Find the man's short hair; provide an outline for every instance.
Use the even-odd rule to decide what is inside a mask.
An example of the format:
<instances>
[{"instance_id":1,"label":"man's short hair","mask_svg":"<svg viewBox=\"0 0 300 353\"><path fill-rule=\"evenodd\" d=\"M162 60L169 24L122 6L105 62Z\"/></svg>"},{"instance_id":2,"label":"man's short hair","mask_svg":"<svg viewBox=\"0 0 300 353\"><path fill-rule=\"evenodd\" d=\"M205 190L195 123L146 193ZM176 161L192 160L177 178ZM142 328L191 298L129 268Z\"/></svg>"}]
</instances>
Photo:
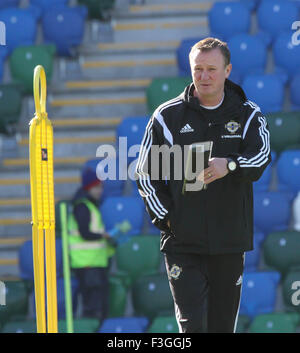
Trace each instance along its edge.
<instances>
[{"instance_id":1,"label":"man's short hair","mask_svg":"<svg viewBox=\"0 0 300 353\"><path fill-rule=\"evenodd\" d=\"M227 43L220 40L216 38L208 37L198 42L192 47L190 52L189 54L189 58L191 57L192 53L196 50L203 51L201 52L206 52L215 49L219 49L223 55L224 59L225 66L226 66L231 63L230 62L231 56Z\"/></svg>"}]
</instances>

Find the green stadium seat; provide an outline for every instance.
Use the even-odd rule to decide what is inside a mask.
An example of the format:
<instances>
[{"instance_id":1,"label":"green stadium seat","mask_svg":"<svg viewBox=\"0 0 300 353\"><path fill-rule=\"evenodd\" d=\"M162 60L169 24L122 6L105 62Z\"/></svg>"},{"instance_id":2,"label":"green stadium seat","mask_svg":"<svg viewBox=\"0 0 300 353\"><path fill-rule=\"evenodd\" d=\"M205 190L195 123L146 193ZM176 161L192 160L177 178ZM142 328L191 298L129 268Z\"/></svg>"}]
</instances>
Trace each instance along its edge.
<instances>
[{"instance_id":1,"label":"green stadium seat","mask_svg":"<svg viewBox=\"0 0 300 353\"><path fill-rule=\"evenodd\" d=\"M87 7L88 11L88 15L90 19L106 19L110 17L110 13L113 9L115 5L115 0L100 0L102 1L96 0L78 0L78 4L84 5Z\"/></svg>"},{"instance_id":2,"label":"green stadium seat","mask_svg":"<svg viewBox=\"0 0 300 353\"><path fill-rule=\"evenodd\" d=\"M300 232L294 231L283 231L279 232L273 232L268 235L265 240L263 246L263 252L264 260L265 264L278 271L283 274L293 268L300 268Z\"/></svg>"},{"instance_id":3,"label":"green stadium seat","mask_svg":"<svg viewBox=\"0 0 300 353\"><path fill-rule=\"evenodd\" d=\"M28 294L26 286L23 281L5 281L5 288L0 288L5 291L5 305L0 305L0 320L2 324L6 323L10 320L15 316L24 317L28 314Z\"/></svg>"},{"instance_id":4,"label":"green stadium seat","mask_svg":"<svg viewBox=\"0 0 300 353\"><path fill-rule=\"evenodd\" d=\"M100 325L99 320L92 318L90 319L86 318L82 318L80 319L74 319L73 322L73 332L76 333L94 333L98 330L99 326ZM67 333L67 327L66 320L59 320L58 323L58 332L61 333Z\"/></svg>"},{"instance_id":5,"label":"green stadium seat","mask_svg":"<svg viewBox=\"0 0 300 353\"><path fill-rule=\"evenodd\" d=\"M174 315L174 306L166 272L154 275L146 275L139 278L137 280L133 285L132 290L132 302L134 311L136 316L147 316L151 320L157 316L165 316Z\"/></svg>"},{"instance_id":6,"label":"green stadium seat","mask_svg":"<svg viewBox=\"0 0 300 353\"><path fill-rule=\"evenodd\" d=\"M0 87L0 133L9 134L14 134L16 130L16 125L20 118L22 102L22 87L18 85L10 84L1 84Z\"/></svg>"},{"instance_id":7,"label":"green stadium seat","mask_svg":"<svg viewBox=\"0 0 300 353\"><path fill-rule=\"evenodd\" d=\"M124 316L126 308L128 287L124 283L124 278L115 275L111 275L109 278L109 317L120 317Z\"/></svg>"},{"instance_id":8,"label":"green stadium seat","mask_svg":"<svg viewBox=\"0 0 300 353\"><path fill-rule=\"evenodd\" d=\"M9 322L3 327L1 332L4 333L37 333L36 322L32 320L27 320L29 321L13 321Z\"/></svg>"},{"instance_id":9,"label":"green stadium seat","mask_svg":"<svg viewBox=\"0 0 300 353\"><path fill-rule=\"evenodd\" d=\"M267 114L266 117L269 126L270 134L270 139L271 149L279 153L290 146L295 145L300 143L300 112L282 112L278 113Z\"/></svg>"},{"instance_id":10,"label":"green stadium seat","mask_svg":"<svg viewBox=\"0 0 300 353\"><path fill-rule=\"evenodd\" d=\"M296 313L271 313L269 314L265 314L257 315L253 320L251 324L249 329L250 333L296 333L296 328L299 322L299 315Z\"/></svg>"},{"instance_id":11,"label":"green stadium seat","mask_svg":"<svg viewBox=\"0 0 300 353\"><path fill-rule=\"evenodd\" d=\"M178 325L175 317L174 315L172 316L167 316L157 317L155 318L150 326L147 331L149 333L179 333Z\"/></svg>"},{"instance_id":12,"label":"green stadium seat","mask_svg":"<svg viewBox=\"0 0 300 353\"><path fill-rule=\"evenodd\" d=\"M147 100L147 105L149 113L152 114L158 106L167 101L176 97L183 92L184 88L192 82L191 77L171 77L169 78L159 78L153 79L151 83L147 88L146 94Z\"/></svg>"},{"instance_id":13,"label":"green stadium seat","mask_svg":"<svg viewBox=\"0 0 300 353\"><path fill-rule=\"evenodd\" d=\"M117 248L115 256L117 268L120 273L124 273L128 274L130 278L132 283L141 275L145 274L149 274L158 273L160 265L162 256L160 250L160 238L156 236L139 235L130 238L126 243L120 244Z\"/></svg>"},{"instance_id":14,"label":"green stadium seat","mask_svg":"<svg viewBox=\"0 0 300 353\"><path fill-rule=\"evenodd\" d=\"M54 56L56 50L55 45L51 44L46 45L32 46L21 46L15 49L9 59L10 69L12 77L15 81L22 83L27 94L33 94L33 76L34 70L37 65L41 65L44 67L47 78L48 85L52 77Z\"/></svg>"},{"instance_id":15,"label":"green stadium seat","mask_svg":"<svg viewBox=\"0 0 300 353\"><path fill-rule=\"evenodd\" d=\"M300 313L300 270L292 270L286 274L283 280L282 287L282 294L284 303L288 311L289 310L295 311Z\"/></svg>"},{"instance_id":16,"label":"green stadium seat","mask_svg":"<svg viewBox=\"0 0 300 353\"><path fill-rule=\"evenodd\" d=\"M235 332L238 333L243 333L247 332L249 326L250 320L250 318L246 315L239 315L237 324Z\"/></svg>"}]
</instances>

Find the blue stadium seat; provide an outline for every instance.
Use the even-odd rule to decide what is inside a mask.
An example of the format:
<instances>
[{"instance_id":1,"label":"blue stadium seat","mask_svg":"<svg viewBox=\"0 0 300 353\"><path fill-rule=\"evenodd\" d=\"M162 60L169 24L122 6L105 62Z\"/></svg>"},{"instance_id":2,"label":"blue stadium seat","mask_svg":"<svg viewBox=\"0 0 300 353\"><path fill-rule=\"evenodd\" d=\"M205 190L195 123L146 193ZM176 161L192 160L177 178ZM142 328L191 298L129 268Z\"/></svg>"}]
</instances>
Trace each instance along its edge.
<instances>
[{"instance_id":1,"label":"blue stadium seat","mask_svg":"<svg viewBox=\"0 0 300 353\"><path fill-rule=\"evenodd\" d=\"M276 168L278 179L278 183L281 185L286 185L290 191L291 190L296 194L300 189L300 149L296 150L292 149L290 150L286 150L281 153L278 159L277 163Z\"/></svg>"},{"instance_id":2,"label":"blue stadium seat","mask_svg":"<svg viewBox=\"0 0 300 353\"><path fill-rule=\"evenodd\" d=\"M276 158L276 152L272 151L271 152L272 160L270 164L267 166L259 180L255 182L253 182L253 190L256 191L268 191L269 189L272 176L272 167Z\"/></svg>"},{"instance_id":3,"label":"blue stadium seat","mask_svg":"<svg viewBox=\"0 0 300 353\"><path fill-rule=\"evenodd\" d=\"M208 14L209 23L210 31L212 37L216 37L226 41L235 34L240 33L248 33L250 29L251 12L247 6L240 2L224 1L226 2L215 2Z\"/></svg>"},{"instance_id":4,"label":"blue stadium seat","mask_svg":"<svg viewBox=\"0 0 300 353\"><path fill-rule=\"evenodd\" d=\"M147 125L149 121L149 116L143 116L141 117L130 117L124 118L117 128L116 133L117 143L121 143L119 142L120 137L127 137L127 160L129 164L134 160L138 158L138 153L134 153L139 151L140 147L145 131ZM135 146L133 145L138 145L136 150L130 152L136 154L131 157L128 156L128 152L131 146ZM119 156L125 152L121 149L119 152Z\"/></svg>"},{"instance_id":5,"label":"blue stadium seat","mask_svg":"<svg viewBox=\"0 0 300 353\"><path fill-rule=\"evenodd\" d=\"M251 251L245 253L245 264L244 266L245 272L252 272L257 271L261 255L261 246L264 239L264 234L261 232L254 232L254 249Z\"/></svg>"},{"instance_id":6,"label":"blue stadium seat","mask_svg":"<svg viewBox=\"0 0 300 353\"><path fill-rule=\"evenodd\" d=\"M291 80L290 87L290 92L291 110L293 110L300 111L300 89L299 91L300 83L300 71L299 73L293 76Z\"/></svg>"},{"instance_id":7,"label":"blue stadium seat","mask_svg":"<svg viewBox=\"0 0 300 353\"><path fill-rule=\"evenodd\" d=\"M6 46L0 46L0 81L2 81L4 73L4 63L6 58L8 54L8 50L7 50Z\"/></svg>"},{"instance_id":8,"label":"blue stadium seat","mask_svg":"<svg viewBox=\"0 0 300 353\"><path fill-rule=\"evenodd\" d=\"M103 321L103 322L99 330L99 333L144 333L149 323L149 320L145 317L122 317L118 318L109 318Z\"/></svg>"},{"instance_id":9,"label":"blue stadium seat","mask_svg":"<svg viewBox=\"0 0 300 353\"><path fill-rule=\"evenodd\" d=\"M291 205L293 198L293 193L288 191L258 191L254 193L254 223L263 233L267 234L273 231L287 230L291 215Z\"/></svg>"},{"instance_id":10,"label":"blue stadium seat","mask_svg":"<svg viewBox=\"0 0 300 353\"><path fill-rule=\"evenodd\" d=\"M245 272L243 278L241 300L239 315L246 315L252 318L258 314L269 313L273 312L275 307L277 295L276 291L280 280L280 273L274 271L267 272Z\"/></svg>"},{"instance_id":11,"label":"blue stadium seat","mask_svg":"<svg viewBox=\"0 0 300 353\"><path fill-rule=\"evenodd\" d=\"M239 0L251 11L255 11L260 1L261 0Z\"/></svg>"},{"instance_id":12,"label":"blue stadium seat","mask_svg":"<svg viewBox=\"0 0 300 353\"><path fill-rule=\"evenodd\" d=\"M246 76L243 82L242 86L249 100L255 102L260 108L263 114L274 112L282 111L283 106L284 94L284 84L278 75L274 75L268 74L261 75L251 74Z\"/></svg>"},{"instance_id":13,"label":"blue stadium seat","mask_svg":"<svg viewBox=\"0 0 300 353\"><path fill-rule=\"evenodd\" d=\"M57 279L57 305L58 319L65 319L65 299L64 284L64 280L62 277ZM74 314L76 313L78 301L78 289L79 287L77 279L73 276L71 279L71 287L72 305L72 309ZM35 293L33 292L32 300L33 314L35 316L36 309L35 306ZM46 292L46 286L45 288L45 294Z\"/></svg>"},{"instance_id":14,"label":"blue stadium seat","mask_svg":"<svg viewBox=\"0 0 300 353\"><path fill-rule=\"evenodd\" d=\"M107 231L113 229L117 224L126 220L131 224L131 229L127 232L123 234L119 240L119 244L128 240L130 236L141 234L144 220L144 204L140 197L122 196L124 197L107 197L104 201L100 208L104 224Z\"/></svg>"},{"instance_id":15,"label":"blue stadium seat","mask_svg":"<svg viewBox=\"0 0 300 353\"><path fill-rule=\"evenodd\" d=\"M127 172L124 166L122 173L119 165L119 159L110 158L104 159L99 158L95 158L87 161L82 168L82 173L85 168L90 168L96 171L97 175L99 179L103 180L103 188L102 201L111 196L120 196L123 194L125 183Z\"/></svg>"},{"instance_id":16,"label":"blue stadium seat","mask_svg":"<svg viewBox=\"0 0 300 353\"><path fill-rule=\"evenodd\" d=\"M69 0L30 0L30 3L35 6L40 8L42 11L43 12L48 11L50 8L55 7L55 8L60 7L66 7L68 4Z\"/></svg>"},{"instance_id":17,"label":"blue stadium seat","mask_svg":"<svg viewBox=\"0 0 300 353\"><path fill-rule=\"evenodd\" d=\"M269 34L273 40L282 32L290 29L293 22L299 19L298 16L299 12L296 5L290 1L282 0L262 0L256 12L257 16L258 26L260 30Z\"/></svg>"},{"instance_id":18,"label":"blue stadium seat","mask_svg":"<svg viewBox=\"0 0 300 353\"><path fill-rule=\"evenodd\" d=\"M37 22L40 16L40 12L38 8L34 7L29 7L25 9L17 8L7 8L0 11L0 21L4 22L6 26L6 47L9 54L18 46L33 45L35 44L37 33Z\"/></svg>"},{"instance_id":19,"label":"blue stadium seat","mask_svg":"<svg viewBox=\"0 0 300 353\"><path fill-rule=\"evenodd\" d=\"M25 280L33 280L34 278L33 263L32 240L27 240L29 241L24 242L19 251L19 265L20 277ZM63 276L62 275L63 271L62 254L62 246L61 239L56 239L56 273L57 277Z\"/></svg>"},{"instance_id":20,"label":"blue stadium seat","mask_svg":"<svg viewBox=\"0 0 300 353\"><path fill-rule=\"evenodd\" d=\"M82 41L84 33L85 22L87 15L87 8L83 6L77 6L75 7L52 7L45 12L42 17L42 26L44 37L44 41L47 43L52 43L56 45L58 55L65 56L71 56L75 54L74 50Z\"/></svg>"},{"instance_id":21,"label":"blue stadium seat","mask_svg":"<svg viewBox=\"0 0 300 353\"><path fill-rule=\"evenodd\" d=\"M236 70L240 76L240 80L244 78L246 74L264 74L267 60L267 48L265 44L262 40L255 36L245 33L235 35L228 40L228 44L231 54L231 62L233 66L232 73L233 75Z\"/></svg>"},{"instance_id":22,"label":"blue stadium seat","mask_svg":"<svg viewBox=\"0 0 300 353\"><path fill-rule=\"evenodd\" d=\"M0 9L2 9L10 7L18 7L20 2L20 0L1 0L0 7Z\"/></svg>"},{"instance_id":23,"label":"blue stadium seat","mask_svg":"<svg viewBox=\"0 0 300 353\"><path fill-rule=\"evenodd\" d=\"M299 64L300 60L300 45L293 45L292 40L293 31L287 31L279 34L276 38L272 47L273 53L274 63L275 67L280 69L286 72L290 79L294 77L294 75L300 72L300 68Z\"/></svg>"},{"instance_id":24,"label":"blue stadium seat","mask_svg":"<svg viewBox=\"0 0 300 353\"><path fill-rule=\"evenodd\" d=\"M187 38L182 40L179 46L176 51L176 55L178 70L179 75L185 77L190 76L191 74L189 59L189 53L193 45L204 38L205 37L198 37L194 38Z\"/></svg>"}]
</instances>

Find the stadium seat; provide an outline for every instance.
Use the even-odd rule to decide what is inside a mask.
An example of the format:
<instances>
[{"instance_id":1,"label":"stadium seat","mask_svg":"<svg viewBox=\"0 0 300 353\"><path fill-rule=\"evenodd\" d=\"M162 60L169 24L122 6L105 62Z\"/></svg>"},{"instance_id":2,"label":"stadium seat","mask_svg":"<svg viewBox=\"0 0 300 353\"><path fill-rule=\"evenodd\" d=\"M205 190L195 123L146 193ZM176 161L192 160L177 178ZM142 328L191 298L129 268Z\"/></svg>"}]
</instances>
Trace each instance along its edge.
<instances>
[{"instance_id":1,"label":"stadium seat","mask_svg":"<svg viewBox=\"0 0 300 353\"><path fill-rule=\"evenodd\" d=\"M127 176L126 165L119 162L119 158L110 158L98 158L92 159L87 161L82 168L82 172L87 168L91 168L96 171L98 178L103 181L103 193L101 199L103 203L107 197L116 196L122 196L124 189L126 177Z\"/></svg>"},{"instance_id":2,"label":"stadium seat","mask_svg":"<svg viewBox=\"0 0 300 353\"><path fill-rule=\"evenodd\" d=\"M175 316L175 315L171 316L160 316L155 318L149 327L147 331L147 333L179 333L178 326Z\"/></svg>"},{"instance_id":3,"label":"stadium seat","mask_svg":"<svg viewBox=\"0 0 300 353\"><path fill-rule=\"evenodd\" d=\"M34 70L37 65L41 65L44 67L47 78L47 82L50 83L52 77L54 56L55 52L55 47L52 45L41 45L37 46L24 46L16 48L11 55L9 59L10 68L11 74L13 79L23 85L26 93L31 95L33 91L33 76Z\"/></svg>"},{"instance_id":4,"label":"stadium seat","mask_svg":"<svg viewBox=\"0 0 300 353\"><path fill-rule=\"evenodd\" d=\"M300 142L300 114L295 112L278 112L274 113L266 114L266 117L270 133L270 141L271 149L279 153L288 148L289 146L299 144Z\"/></svg>"},{"instance_id":5,"label":"stadium seat","mask_svg":"<svg viewBox=\"0 0 300 353\"><path fill-rule=\"evenodd\" d=\"M109 277L109 317L120 317L124 316L126 308L127 300L127 287L124 283L124 282L123 278L116 275L111 274Z\"/></svg>"},{"instance_id":6,"label":"stadium seat","mask_svg":"<svg viewBox=\"0 0 300 353\"><path fill-rule=\"evenodd\" d=\"M102 1L96 0L78 0L78 3L84 5L88 8L88 15L90 19L106 20L106 19L110 18L115 5L115 0L100 0Z\"/></svg>"},{"instance_id":7,"label":"stadium seat","mask_svg":"<svg viewBox=\"0 0 300 353\"><path fill-rule=\"evenodd\" d=\"M284 94L284 83L278 75L268 74L261 75L255 74L246 75L243 81L242 86L249 100L255 102L260 108L263 114L282 111L283 106Z\"/></svg>"},{"instance_id":8,"label":"stadium seat","mask_svg":"<svg viewBox=\"0 0 300 353\"><path fill-rule=\"evenodd\" d=\"M248 74L264 74L266 66L267 58L267 48L262 40L254 36L247 33L242 33L235 35L229 39L228 44L231 54L231 62L233 66L232 73L237 72L241 80Z\"/></svg>"},{"instance_id":9,"label":"stadium seat","mask_svg":"<svg viewBox=\"0 0 300 353\"><path fill-rule=\"evenodd\" d=\"M291 109L293 110L300 111L300 94L299 90L300 84L300 71L299 73L293 76L291 80L290 87L290 93ZM300 118L300 113L298 113L298 114Z\"/></svg>"},{"instance_id":10,"label":"stadium seat","mask_svg":"<svg viewBox=\"0 0 300 353\"><path fill-rule=\"evenodd\" d=\"M286 72L290 79L294 77L300 70L299 64L300 60L300 45L294 45L292 42L292 37L294 33L291 31L286 32L282 32L276 38L272 47L273 54L274 66L280 68Z\"/></svg>"},{"instance_id":11,"label":"stadium seat","mask_svg":"<svg viewBox=\"0 0 300 353\"><path fill-rule=\"evenodd\" d=\"M8 134L8 135L16 133L16 126L19 121L21 112L22 102L22 87L12 84L1 84L0 87L0 133Z\"/></svg>"},{"instance_id":12,"label":"stadium seat","mask_svg":"<svg viewBox=\"0 0 300 353\"><path fill-rule=\"evenodd\" d=\"M65 319L65 296L64 283L64 279L62 278L58 278L57 281L57 307L58 319ZM72 304L73 314L75 314L77 309L78 299L78 283L77 279L72 277L71 280L71 288ZM36 311L35 302L35 293L33 293L32 300L32 305L33 315L35 316ZM45 299L47 303L47 294ZM46 292L46 286L45 288L45 294Z\"/></svg>"},{"instance_id":13,"label":"stadium seat","mask_svg":"<svg viewBox=\"0 0 300 353\"><path fill-rule=\"evenodd\" d=\"M257 9L257 20L259 29L263 32L268 33L273 40L282 32L290 29L292 23L298 19L298 14L299 12L297 6L290 1L282 0L262 0Z\"/></svg>"},{"instance_id":14,"label":"stadium seat","mask_svg":"<svg viewBox=\"0 0 300 353\"><path fill-rule=\"evenodd\" d=\"M109 231L115 227L119 223L124 221L128 221L131 225L131 229L127 232L122 234L118 239L118 244L121 244L129 240L130 237L136 235L140 234L143 226L144 216L144 210L143 201L137 197L124 196L122 197L107 197L104 201L100 208L101 213L103 221L105 225L105 229Z\"/></svg>"},{"instance_id":15,"label":"stadium seat","mask_svg":"<svg viewBox=\"0 0 300 353\"><path fill-rule=\"evenodd\" d=\"M127 273L130 276L132 284L141 275L157 273L159 269L161 261L160 245L160 241L159 237L150 236L142 235L132 237L128 242L127 242L117 247L115 258L118 271ZM129 262L128 259L132 259Z\"/></svg>"},{"instance_id":16,"label":"stadium seat","mask_svg":"<svg viewBox=\"0 0 300 353\"><path fill-rule=\"evenodd\" d=\"M55 44L58 56L73 56L76 54L73 48L77 48L81 43L83 39L85 25L85 21L87 16L87 9L83 6L78 6L74 7L52 7L46 11L42 17L42 26L45 43L50 43Z\"/></svg>"},{"instance_id":17,"label":"stadium seat","mask_svg":"<svg viewBox=\"0 0 300 353\"><path fill-rule=\"evenodd\" d=\"M192 82L191 77L171 77L169 78L159 78L153 79L151 83L147 88L146 93L147 101L147 105L149 113L152 114L159 105L167 101L176 97L183 92L184 88Z\"/></svg>"},{"instance_id":18,"label":"stadium seat","mask_svg":"<svg viewBox=\"0 0 300 353\"><path fill-rule=\"evenodd\" d=\"M73 332L76 333L96 333L99 327L99 320L91 318L75 318L73 321ZM67 333L67 327L66 320L59 320L58 323L58 333Z\"/></svg>"},{"instance_id":19,"label":"stadium seat","mask_svg":"<svg viewBox=\"0 0 300 353\"><path fill-rule=\"evenodd\" d=\"M278 180L278 185L286 185L295 195L300 189L300 149L289 149L282 152L279 157L277 163L276 168Z\"/></svg>"},{"instance_id":20,"label":"stadium seat","mask_svg":"<svg viewBox=\"0 0 300 353\"><path fill-rule=\"evenodd\" d=\"M240 2L226 1L222 2L214 2L214 3L208 14L210 33L211 37L216 37L226 41L235 34L240 33L248 33L250 29L251 21L251 12L247 6Z\"/></svg>"},{"instance_id":21,"label":"stadium seat","mask_svg":"<svg viewBox=\"0 0 300 353\"><path fill-rule=\"evenodd\" d=\"M253 272L257 270L258 268L259 263L261 254L261 249L262 243L264 239L264 234L260 232L254 232L254 249L251 251L245 253L245 263L244 267L245 271L249 272Z\"/></svg>"},{"instance_id":22,"label":"stadium seat","mask_svg":"<svg viewBox=\"0 0 300 353\"><path fill-rule=\"evenodd\" d=\"M6 46L9 56L13 50L19 46L23 45L33 45L35 42L37 34L37 22L40 16L40 11L34 7L30 7L25 9L13 7L11 8L7 8L0 10L0 21L4 22L6 27Z\"/></svg>"},{"instance_id":23,"label":"stadium seat","mask_svg":"<svg viewBox=\"0 0 300 353\"><path fill-rule=\"evenodd\" d=\"M264 262L273 269L280 272L284 274L291 269L296 267L300 269L300 232L294 231L286 231L284 232L273 232L269 234L266 238L264 242L263 249Z\"/></svg>"},{"instance_id":24,"label":"stadium seat","mask_svg":"<svg viewBox=\"0 0 300 353\"><path fill-rule=\"evenodd\" d=\"M258 181L253 182L253 189L255 192L258 191L268 191L269 189L272 177L272 170L274 162L275 161L277 156L276 153L277 152L271 151L271 157L272 159L269 165L267 166L262 175Z\"/></svg>"},{"instance_id":25,"label":"stadium seat","mask_svg":"<svg viewBox=\"0 0 300 353\"><path fill-rule=\"evenodd\" d=\"M25 242L24 242L20 248L19 251L19 265L20 277L24 280L34 280L33 264L32 241L33 240L29 240ZM61 239L56 239L56 273L57 277L63 276L62 275L63 271L62 256L62 244Z\"/></svg>"},{"instance_id":26,"label":"stadium seat","mask_svg":"<svg viewBox=\"0 0 300 353\"><path fill-rule=\"evenodd\" d=\"M0 287L1 293L1 299L3 295L5 299L5 305L0 305L0 326L6 323L16 316L21 317L21 316L25 317L28 313L29 303L29 298L27 290L26 285L23 281L5 281L5 285Z\"/></svg>"},{"instance_id":27,"label":"stadium seat","mask_svg":"<svg viewBox=\"0 0 300 353\"><path fill-rule=\"evenodd\" d=\"M191 73L189 59L189 55L190 51L194 44L203 39L205 38L203 37L196 37L194 38L186 38L181 41L179 46L176 50L176 56L179 75L185 77L191 76Z\"/></svg>"},{"instance_id":28,"label":"stadium seat","mask_svg":"<svg viewBox=\"0 0 300 353\"><path fill-rule=\"evenodd\" d=\"M133 285L132 290L132 302L135 315L144 315L151 319L157 316L165 316L174 315L174 306L166 272L154 275L147 275L139 277Z\"/></svg>"},{"instance_id":29,"label":"stadium seat","mask_svg":"<svg viewBox=\"0 0 300 353\"><path fill-rule=\"evenodd\" d=\"M243 333L247 332L250 321L250 318L246 315L239 315L238 318L238 320L236 328L235 333Z\"/></svg>"},{"instance_id":30,"label":"stadium seat","mask_svg":"<svg viewBox=\"0 0 300 353\"><path fill-rule=\"evenodd\" d=\"M255 226L259 229L265 234L275 231L284 231L288 229L290 219L291 215L291 210L293 195L293 193L288 191L258 191L254 193L254 222Z\"/></svg>"},{"instance_id":31,"label":"stadium seat","mask_svg":"<svg viewBox=\"0 0 300 353\"><path fill-rule=\"evenodd\" d=\"M2 0L0 4L0 8L1 10L5 8L12 7L18 7L20 2L20 0Z\"/></svg>"},{"instance_id":32,"label":"stadium seat","mask_svg":"<svg viewBox=\"0 0 300 353\"><path fill-rule=\"evenodd\" d=\"M69 0L30 0L30 4L35 6L41 9L42 12L45 12L49 10L50 8L55 7L66 7L68 4Z\"/></svg>"},{"instance_id":33,"label":"stadium seat","mask_svg":"<svg viewBox=\"0 0 300 353\"><path fill-rule=\"evenodd\" d=\"M247 315L251 318L259 314L265 313L269 313L273 312L275 307L277 294L277 288L280 278L280 274L274 271L270 272L245 272L242 285L242 292L240 308L239 315Z\"/></svg>"},{"instance_id":34,"label":"stadium seat","mask_svg":"<svg viewBox=\"0 0 300 353\"><path fill-rule=\"evenodd\" d=\"M261 0L239 0L251 11L255 11L260 1Z\"/></svg>"},{"instance_id":35,"label":"stadium seat","mask_svg":"<svg viewBox=\"0 0 300 353\"><path fill-rule=\"evenodd\" d=\"M6 323L6 325L2 328L1 333L35 333L37 332L36 321L34 320L28 320L24 321L13 321Z\"/></svg>"},{"instance_id":36,"label":"stadium seat","mask_svg":"<svg viewBox=\"0 0 300 353\"><path fill-rule=\"evenodd\" d=\"M300 270L292 270L286 274L283 280L282 287L282 293L284 304L285 305L287 310L291 310L300 313Z\"/></svg>"},{"instance_id":37,"label":"stadium seat","mask_svg":"<svg viewBox=\"0 0 300 353\"><path fill-rule=\"evenodd\" d=\"M254 319L250 326L249 331L251 333L296 333L296 328L299 322L299 315L296 313L272 313L268 314L257 315Z\"/></svg>"},{"instance_id":38,"label":"stadium seat","mask_svg":"<svg viewBox=\"0 0 300 353\"><path fill-rule=\"evenodd\" d=\"M1 45L0 48L0 81L2 81L4 73L4 68L5 60L8 54L8 49L3 45Z\"/></svg>"},{"instance_id":39,"label":"stadium seat","mask_svg":"<svg viewBox=\"0 0 300 353\"><path fill-rule=\"evenodd\" d=\"M118 318L109 318L103 321L103 322L100 328L99 333L144 333L149 323L147 318L145 317L122 317Z\"/></svg>"},{"instance_id":40,"label":"stadium seat","mask_svg":"<svg viewBox=\"0 0 300 353\"><path fill-rule=\"evenodd\" d=\"M120 143L120 137L127 137L127 160L128 164L134 160L138 158L138 153L135 154L136 151L132 149L129 158L128 153L130 147L135 146L137 147L137 152L139 151L140 147L145 131L147 125L149 121L149 116L144 116L142 117L130 117L124 118L117 128L116 133L117 143ZM119 150L119 156L124 154L125 151Z\"/></svg>"}]
</instances>

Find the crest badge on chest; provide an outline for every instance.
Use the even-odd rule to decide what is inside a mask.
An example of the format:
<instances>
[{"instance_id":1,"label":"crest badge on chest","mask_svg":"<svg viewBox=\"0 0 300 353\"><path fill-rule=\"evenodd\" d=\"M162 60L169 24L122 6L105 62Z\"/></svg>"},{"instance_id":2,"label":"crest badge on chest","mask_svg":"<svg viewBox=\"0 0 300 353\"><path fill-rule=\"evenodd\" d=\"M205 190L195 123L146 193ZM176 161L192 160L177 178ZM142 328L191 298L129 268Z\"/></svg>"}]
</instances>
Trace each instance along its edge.
<instances>
[{"instance_id":1,"label":"crest badge on chest","mask_svg":"<svg viewBox=\"0 0 300 353\"><path fill-rule=\"evenodd\" d=\"M228 132L232 134L236 133L237 131L241 126L241 124L235 121L229 121L229 122L225 124L225 127Z\"/></svg>"}]
</instances>

